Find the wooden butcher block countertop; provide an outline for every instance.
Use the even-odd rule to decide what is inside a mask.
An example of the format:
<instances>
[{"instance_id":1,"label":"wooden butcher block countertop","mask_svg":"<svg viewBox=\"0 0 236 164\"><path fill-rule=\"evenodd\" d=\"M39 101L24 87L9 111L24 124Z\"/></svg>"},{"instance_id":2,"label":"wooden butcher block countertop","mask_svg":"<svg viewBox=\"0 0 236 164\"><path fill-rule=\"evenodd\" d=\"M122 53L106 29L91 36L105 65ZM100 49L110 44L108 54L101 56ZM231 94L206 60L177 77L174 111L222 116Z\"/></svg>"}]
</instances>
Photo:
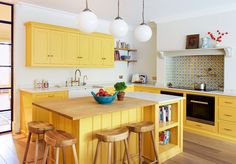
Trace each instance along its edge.
<instances>
[{"instance_id":1,"label":"wooden butcher block countertop","mask_svg":"<svg viewBox=\"0 0 236 164\"><path fill-rule=\"evenodd\" d=\"M79 119L91 117L96 115L100 115L108 113L131 109L139 107L149 106L157 104L156 102L148 100L136 99L138 98L125 97L124 101L118 101L116 100L111 104L102 105L97 103L92 96L90 97L83 97L71 99L61 100L46 101L38 102L34 102L33 105L47 110L53 112L57 113L66 117L73 120L79 120Z\"/></svg>"}]
</instances>

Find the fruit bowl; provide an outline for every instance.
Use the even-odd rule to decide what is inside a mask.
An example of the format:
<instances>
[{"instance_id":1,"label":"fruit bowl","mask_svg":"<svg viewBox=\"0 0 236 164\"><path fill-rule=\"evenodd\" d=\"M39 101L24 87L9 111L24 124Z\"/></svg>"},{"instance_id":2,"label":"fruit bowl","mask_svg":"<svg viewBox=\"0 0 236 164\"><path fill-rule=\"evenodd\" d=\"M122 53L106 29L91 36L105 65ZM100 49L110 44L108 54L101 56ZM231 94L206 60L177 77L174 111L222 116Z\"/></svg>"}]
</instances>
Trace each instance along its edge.
<instances>
[{"instance_id":1,"label":"fruit bowl","mask_svg":"<svg viewBox=\"0 0 236 164\"><path fill-rule=\"evenodd\" d=\"M115 100L118 93L119 92L116 92L112 95L114 96L95 96L97 95L93 92L91 92L91 93L96 101L100 104L110 104Z\"/></svg>"}]
</instances>

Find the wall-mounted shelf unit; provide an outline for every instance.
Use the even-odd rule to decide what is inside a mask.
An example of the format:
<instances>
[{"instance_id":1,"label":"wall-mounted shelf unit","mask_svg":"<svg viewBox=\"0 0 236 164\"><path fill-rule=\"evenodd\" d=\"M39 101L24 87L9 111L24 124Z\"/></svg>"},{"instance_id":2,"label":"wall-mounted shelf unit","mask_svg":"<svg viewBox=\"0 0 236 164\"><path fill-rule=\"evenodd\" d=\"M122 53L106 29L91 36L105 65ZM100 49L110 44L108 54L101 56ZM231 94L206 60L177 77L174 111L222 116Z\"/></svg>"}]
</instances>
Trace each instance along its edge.
<instances>
[{"instance_id":1,"label":"wall-mounted shelf unit","mask_svg":"<svg viewBox=\"0 0 236 164\"><path fill-rule=\"evenodd\" d=\"M137 50L137 49L123 48L114 48L115 51L127 51L127 56L130 56L130 52L136 52ZM132 63L134 63L138 61L134 59L127 59L125 60L114 60L116 61L127 62L127 64Z\"/></svg>"},{"instance_id":2,"label":"wall-mounted shelf unit","mask_svg":"<svg viewBox=\"0 0 236 164\"><path fill-rule=\"evenodd\" d=\"M129 51L137 51L137 49L133 49L125 48L116 48L114 49L119 51L120 50L131 52Z\"/></svg>"},{"instance_id":3,"label":"wall-mounted shelf unit","mask_svg":"<svg viewBox=\"0 0 236 164\"><path fill-rule=\"evenodd\" d=\"M206 55L224 55L228 57L232 56L232 48L230 47L225 47L221 48L209 48L201 49L203 48L196 49L192 49L178 50L164 51L160 51L160 54L161 58L168 57L185 56L198 56L203 55L201 56Z\"/></svg>"}]
</instances>

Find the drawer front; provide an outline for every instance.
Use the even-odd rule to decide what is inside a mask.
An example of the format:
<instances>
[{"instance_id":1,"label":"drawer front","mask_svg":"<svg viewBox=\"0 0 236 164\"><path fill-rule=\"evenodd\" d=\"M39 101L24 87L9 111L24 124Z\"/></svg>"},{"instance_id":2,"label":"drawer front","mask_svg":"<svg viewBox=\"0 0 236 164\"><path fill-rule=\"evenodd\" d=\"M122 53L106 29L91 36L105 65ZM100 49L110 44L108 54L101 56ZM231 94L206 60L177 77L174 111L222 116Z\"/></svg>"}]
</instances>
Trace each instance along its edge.
<instances>
[{"instance_id":1,"label":"drawer front","mask_svg":"<svg viewBox=\"0 0 236 164\"><path fill-rule=\"evenodd\" d=\"M227 107L221 106L219 109L219 119L222 120L236 122L236 111L235 109L231 107Z\"/></svg>"},{"instance_id":2,"label":"drawer front","mask_svg":"<svg viewBox=\"0 0 236 164\"><path fill-rule=\"evenodd\" d=\"M218 131L217 130L216 126L213 126L209 125L196 122L192 121L186 120L186 125L191 127L193 128L209 131L214 132Z\"/></svg>"},{"instance_id":3,"label":"drawer front","mask_svg":"<svg viewBox=\"0 0 236 164\"><path fill-rule=\"evenodd\" d=\"M50 93L45 93L36 95L34 101L39 101L51 99L49 100L57 100L67 98L66 94L67 96L66 92L52 92Z\"/></svg>"},{"instance_id":4,"label":"drawer front","mask_svg":"<svg viewBox=\"0 0 236 164\"><path fill-rule=\"evenodd\" d=\"M236 137L236 123L229 122L225 121L220 121L219 124L219 132L220 134L229 136Z\"/></svg>"},{"instance_id":5,"label":"drawer front","mask_svg":"<svg viewBox=\"0 0 236 164\"><path fill-rule=\"evenodd\" d=\"M236 107L236 98L228 97L219 97L219 105L221 106Z\"/></svg>"}]
</instances>

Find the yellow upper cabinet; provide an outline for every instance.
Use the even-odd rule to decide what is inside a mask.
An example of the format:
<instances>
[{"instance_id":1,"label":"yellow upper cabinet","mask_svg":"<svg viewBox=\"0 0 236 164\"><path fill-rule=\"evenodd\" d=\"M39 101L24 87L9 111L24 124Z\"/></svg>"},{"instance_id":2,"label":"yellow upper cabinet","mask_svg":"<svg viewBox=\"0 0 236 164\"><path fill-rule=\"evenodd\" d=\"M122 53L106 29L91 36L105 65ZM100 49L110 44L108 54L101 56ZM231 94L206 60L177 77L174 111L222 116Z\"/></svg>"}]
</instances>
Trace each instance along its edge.
<instances>
[{"instance_id":1,"label":"yellow upper cabinet","mask_svg":"<svg viewBox=\"0 0 236 164\"><path fill-rule=\"evenodd\" d=\"M95 34L93 38L92 49L92 64L97 66L104 67L113 67L114 65L114 40L111 36L107 35L108 36L104 35L102 36L97 34L97 35Z\"/></svg>"},{"instance_id":2,"label":"yellow upper cabinet","mask_svg":"<svg viewBox=\"0 0 236 164\"><path fill-rule=\"evenodd\" d=\"M33 22L27 22L26 25L26 66L49 67L88 67L92 68L101 67L114 67L114 39L111 35L99 33L87 34L83 33L76 29L69 28L56 26Z\"/></svg>"}]
</instances>

